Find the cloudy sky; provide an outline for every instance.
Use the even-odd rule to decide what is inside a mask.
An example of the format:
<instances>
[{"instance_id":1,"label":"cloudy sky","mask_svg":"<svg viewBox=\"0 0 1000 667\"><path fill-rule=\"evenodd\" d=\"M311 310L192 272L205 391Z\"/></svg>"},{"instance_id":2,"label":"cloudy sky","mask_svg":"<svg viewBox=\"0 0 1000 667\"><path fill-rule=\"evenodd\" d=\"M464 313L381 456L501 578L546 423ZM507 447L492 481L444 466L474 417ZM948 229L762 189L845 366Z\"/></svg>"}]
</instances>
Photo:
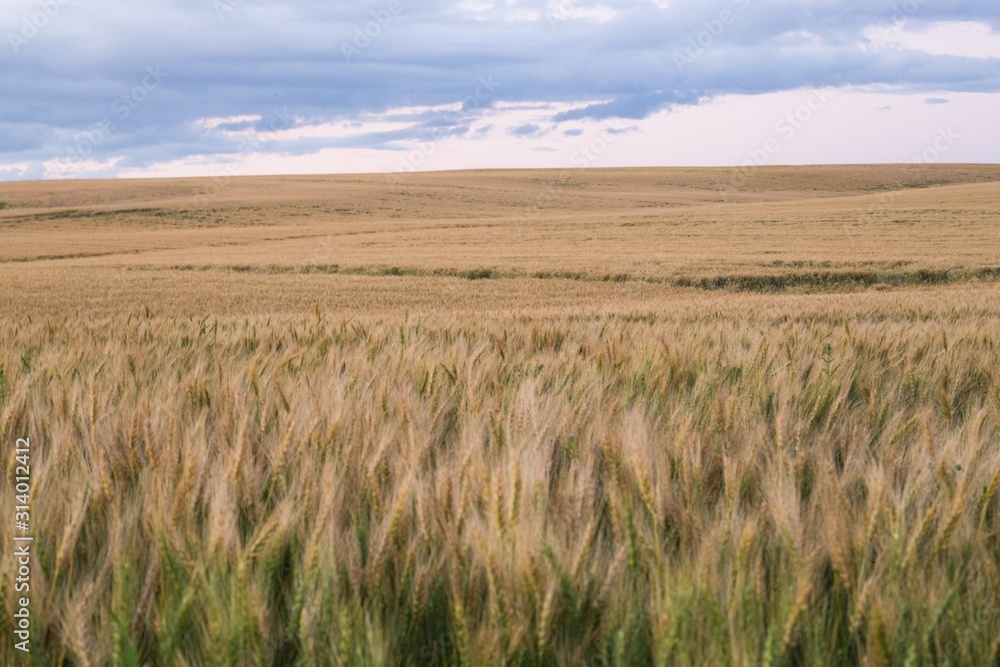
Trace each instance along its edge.
<instances>
[{"instance_id":1,"label":"cloudy sky","mask_svg":"<svg viewBox=\"0 0 1000 667\"><path fill-rule=\"evenodd\" d=\"M287 173L381 172L496 167L582 167L890 162L1000 162L1000 17L995 0L382 0L347 2L255 0L136 0L110 3L93 0L3 0L0 10L0 180Z\"/></svg>"}]
</instances>

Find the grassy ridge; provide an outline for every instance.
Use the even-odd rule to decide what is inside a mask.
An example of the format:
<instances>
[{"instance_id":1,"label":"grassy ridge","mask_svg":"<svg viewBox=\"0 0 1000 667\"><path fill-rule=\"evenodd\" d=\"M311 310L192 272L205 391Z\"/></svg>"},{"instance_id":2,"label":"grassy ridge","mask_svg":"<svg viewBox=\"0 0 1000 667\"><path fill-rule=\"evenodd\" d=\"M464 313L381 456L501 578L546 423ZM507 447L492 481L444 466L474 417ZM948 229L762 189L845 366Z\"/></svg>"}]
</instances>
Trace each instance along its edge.
<instances>
[{"instance_id":1,"label":"grassy ridge","mask_svg":"<svg viewBox=\"0 0 1000 667\"><path fill-rule=\"evenodd\" d=\"M465 278L469 280L524 278L602 282L643 282L714 291L721 290L727 291L771 293L790 291L823 292L856 289L943 285L975 281L991 281L1000 279L1000 267L959 268L945 269L916 268L905 270L843 270L784 271L777 273L739 274L694 278L670 278L619 273L557 272L547 271L529 272L484 268L462 269L421 269L412 267L316 265L293 266L271 265L234 265L227 269L239 273L312 275L310 274ZM210 266L179 265L169 268L174 271L205 271L219 268Z\"/></svg>"},{"instance_id":2,"label":"grassy ridge","mask_svg":"<svg viewBox=\"0 0 1000 667\"><path fill-rule=\"evenodd\" d=\"M0 319L0 441L31 435L34 451L34 523L39 560L33 603L39 664L128 664L130 654L159 665L208 664L543 664L996 665L1000 648L1000 338L996 312L933 306L910 294L874 318L832 309L804 314L795 303L764 314L740 305L630 316L483 318L461 315L379 320L306 318L224 320L129 317L100 322L71 318L26 324ZM4 572L0 603L11 609L10 571ZM12 534L11 512L0 512L0 532ZM1 460L5 480L15 473L12 453ZM10 636L7 614L0 617L0 635ZM0 663L16 658L5 641Z\"/></svg>"}]
</instances>

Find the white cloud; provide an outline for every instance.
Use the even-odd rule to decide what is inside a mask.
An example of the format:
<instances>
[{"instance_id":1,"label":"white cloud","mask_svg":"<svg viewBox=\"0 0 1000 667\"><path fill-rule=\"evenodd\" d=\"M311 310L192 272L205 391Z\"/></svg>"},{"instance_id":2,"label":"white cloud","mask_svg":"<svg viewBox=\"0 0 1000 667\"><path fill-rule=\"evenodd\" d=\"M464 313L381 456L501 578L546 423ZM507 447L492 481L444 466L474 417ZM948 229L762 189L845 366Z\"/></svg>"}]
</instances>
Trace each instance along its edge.
<instances>
[{"instance_id":1,"label":"white cloud","mask_svg":"<svg viewBox=\"0 0 1000 667\"><path fill-rule=\"evenodd\" d=\"M352 121L342 120L333 122L305 125L273 132L260 134L259 138L271 141L279 141L312 138L322 138L339 139L362 136L379 132L386 132L414 127L415 123L403 121L390 122L366 119L359 121Z\"/></svg>"},{"instance_id":2,"label":"white cloud","mask_svg":"<svg viewBox=\"0 0 1000 667\"><path fill-rule=\"evenodd\" d=\"M529 22L537 21L541 17L541 13L535 9L527 7L521 7L519 0L506 0L503 7L494 2L486 0L459 0L451 11L465 18L480 21Z\"/></svg>"},{"instance_id":3,"label":"white cloud","mask_svg":"<svg viewBox=\"0 0 1000 667\"><path fill-rule=\"evenodd\" d=\"M120 155L102 160L69 160L56 158L43 162L44 172L44 179L60 179L113 177L117 176L117 165L124 159Z\"/></svg>"},{"instance_id":4,"label":"white cloud","mask_svg":"<svg viewBox=\"0 0 1000 667\"><path fill-rule=\"evenodd\" d=\"M876 51L889 48L918 50L933 55L947 55L985 59L990 58L1000 58L1000 33L994 32L990 26L982 22L963 21L959 22L936 22L920 30L909 30L906 22L871 26L864 31L863 35L867 42L864 47Z\"/></svg>"},{"instance_id":5,"label":"white cloud","mask_svg":"<svg viewBox=\"0 0 1000 667\"><path fill-rule=\"evenodd\" d=\"M206 176L328 173L399 172L402 165L422 170L535 167L550 168L649 166L736 166L755 160L770 164L863 163L903 163L938 149L942 135L955 138L936 157L945 162L995 162L990 143L981 139L993 133L994 118L1000 107L1000 94L949 93L950 105L926 105L927 94L849 88L820 90L805 89L756 95L724 95L704 104L659 112L639 121L581 119L556 124L551 121L554 112L580 106L546 103L502 104L472 124L472 132L463 136L446 136L435 142L405 142L405 150L376 150L365 148L327 148L303 155L259 154L247 160L180 160L140 170L123 171L122 176ZM534 125L538 130L518 135L516 129Z\"/></svg>"},{"instance_id":6,"label":"white cloud","mask_svg":"<svg viewBox=\"0 0 1000 667\"><path fill-rule=\"evenodd\" d=\"M607 23L619 17L622 13L604 4L598 4L594 5L584 0L549 0L546 12L546 16L550 23L565 21L588 20L600 24Z\"/></svg>"},{"instance_id":7,"label":"white cloud","mask_svg":"<svg viewBox=\"0 0 1000 667\"><path fill-rule=\"evenodd\" d=\"M31 167L31 164L27 162L21 162L17 163L0 163L0 174L5 175L10 178L22 178L27 174Z\"/></svg>"},{"instance_id":8,"label":"white cloud","mask_svg":"<svg viewBox=\"0 0 1000 667\"><path fill-rule=\"evenodd\" d=\"M238 116L219 117L215 117L198 119L194 122L195 126L207 130L214 130L223 125L228 125L246 123L255 123L261 120L261 115L236 115Z\"/></svg>"}]
</instances>

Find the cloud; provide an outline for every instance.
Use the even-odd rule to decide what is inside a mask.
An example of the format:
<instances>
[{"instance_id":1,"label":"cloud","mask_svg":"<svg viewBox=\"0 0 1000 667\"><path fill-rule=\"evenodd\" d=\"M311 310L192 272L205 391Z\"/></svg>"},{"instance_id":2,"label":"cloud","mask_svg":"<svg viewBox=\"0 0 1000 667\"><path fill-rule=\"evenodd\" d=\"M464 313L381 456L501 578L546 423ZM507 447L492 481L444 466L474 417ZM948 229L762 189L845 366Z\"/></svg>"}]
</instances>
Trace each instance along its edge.
<instances>
[{"instance_id":1,"label":"cloud","mask_svg":"<svg viewBox=\"0 0 1000 667\"><path fill-rule=\"evenodd\" d=\"M509 134L520 137L533 136L540 134L541 130L540 126L533 124L526 124L510 129Z\"/></svg>"},{"instance_id":2,"label":"cloud","mask_svg":"<svg viewBox=\"0 0 1000 667\"><path fill-rule=\"evenodd\" d=\"M235 155L249 143L264 152L297 154L329 148L362 147L391 151L452 136L480 136L492 121L499 127L559 124L572 132L578 123L646 119L661 111L696 106L729 94L765 94L807 87L881 87L907 93L1000 92L1000 59L994 57L1000 23L993 0L941 3L913 0L914 12L854 0L816 2L807 7L791 0L622 0L611 5L589 0L431 0L421 3L379 0L363 4L224 0L225 12L202 0L166 0L109 8L85 3L58 3L61 9L41 27L30 24L38 6L29 0L11 0L0 9L0 48L8 50L0 60L0 164L28 166L2 173L40 174L40 165L55 159L108 174L170 161ZM85 151L78 150L85 137L107 120L114 127ZM536 132L515 128L513 136L543 141ZM150 89L149 68L168 74ZM504 104L542 110L531 116ZM678 68L677 53L691 60ZM360 122L352 131L342 124Z\"/></svg>"},{"instance_id":3,"label":"cloud","mask_svg":"<svg viewBox=\"0 0 1000 667\"><path fill-rule=\"evenodd\" d=\"M923 25L913 29L904 21L887 25L881 24L867 28L863 34L868 41L868 47L876 51L889 48L916 50L935 55L947 55L983 59L1000 58L1000 35L989 23L982 21L938 21Z\"/></svg>"},{"instance_id":4,"label":"cloud","mask_svg":"<svg viewBox=\"0 0 1000 667\"><path fill-rule=\"evenodd\" d=\"M653 93L633 95L627 94L611 101L588 105L584 107L567 111L558 114L553 118L557 122L585 119L602 120L614 118L635 119L642 119L663 108L672 104L696 104L701 96L694 91L687 92L679 91L662 92L658 91Z\"/></svg>"}]
</instances>

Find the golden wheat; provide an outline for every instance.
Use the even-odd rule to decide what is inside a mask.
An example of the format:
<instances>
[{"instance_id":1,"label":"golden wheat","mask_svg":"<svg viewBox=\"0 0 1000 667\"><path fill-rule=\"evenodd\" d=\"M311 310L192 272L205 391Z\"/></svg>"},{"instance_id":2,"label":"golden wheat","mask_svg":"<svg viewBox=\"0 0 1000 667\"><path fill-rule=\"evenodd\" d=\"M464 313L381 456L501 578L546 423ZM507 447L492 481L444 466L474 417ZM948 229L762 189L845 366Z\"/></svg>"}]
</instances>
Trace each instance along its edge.
<instances>
[{"instance_id":1,"label":"golden wheat","mask_svg":"<svg viewBox=\"0 0 1000 667\"><path fill-rule=\"evenodd\" d=\"M406 260L394 258L385 217L399 207L413 225L464 211L463 197L493 202L501 213L523 211L553 177L532 172L486 178L483 174L420 176L397 183L342 178L343 202L329 202L332 179L302 180L294 193L253 178L212 202L255 245L212 249L214 230L156 229L157 215L204 185L197 181L108 185L12 186L0 219L17 231L0 270L10 289L0 295L0 474L13 481L15 438L32 438L33 634L38 664L270 665L887 664L997 665L1000 658L1000 295L992 273L997 247L969 239L996 233L995 189L992 168L954 167L920 173L940 188L895 194L893 215L929 210L935 192L943 202L917 236L913 261L901 256L902 239L823 268L818 219L864 205L872 187L888 187L908 172L843 168L765 172L720 204L728 173L677 170L575 175L580 196L557 198L539 218L565 256L544 276L548 251L484 234L401 225L407 243L425 240ZM658 233L574 253L575 234L627 237L620 226L680 196L693 229L730 213L734 231L765 211L796 266L765 258L767 242L719 258L632 267ZM352 240L329 251L344 270L285 271L308 264L270 231L327 224L307 216L286 224L264 213L290 201L373 213L337 214ZM147 251L96 239L90 257L37 258L65 253L65 239L43 237L76 219L99 237L142 218L172 249ZM0 605L14 609L14 565L4 538ZM13 536L14 484L4 484L0 535ZM977 211L964 233L943 241L939 235L965 207ZM568 219L589 206L592 221L617 210L623 218L585 230ZM146 211L89 219L81 213L125 207ZM478 242L484 252L467 261L454 248ZM19 656L4 642L0 661L12 664ZM2 615L0 636L11 636L10 614ZM861 262L915 262L896 269ZM395 196L372 205L372 191Z\"/></svg>"}]
</instances>

